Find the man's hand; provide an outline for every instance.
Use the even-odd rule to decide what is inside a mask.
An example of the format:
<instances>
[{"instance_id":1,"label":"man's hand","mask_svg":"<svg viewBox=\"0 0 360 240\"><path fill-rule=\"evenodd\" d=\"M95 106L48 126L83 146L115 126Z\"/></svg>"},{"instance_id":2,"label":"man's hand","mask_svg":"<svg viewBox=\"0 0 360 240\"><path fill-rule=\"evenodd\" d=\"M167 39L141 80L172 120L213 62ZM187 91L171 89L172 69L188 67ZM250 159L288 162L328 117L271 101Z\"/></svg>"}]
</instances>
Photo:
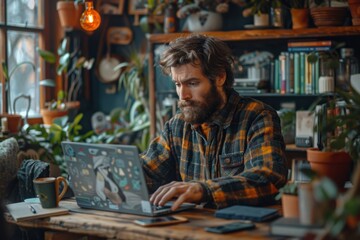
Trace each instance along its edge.
<instances>
[{"instance_id":1,"label":"man's hand","mask_svg":"<svg viewBox=\"0 0 360 240\"><path fill-rule=\"evenodd\" d=\"M203 197L203 189L200 183L190 182L176 182L174 181L170 183L162 186L158 188L150 198L150 202L156 205L163 206L167 202L173 199L173 198L177 198L173 205L171 209L176 210L182 203L187 202L199 203Z\"/></svg>"}]
</instances>

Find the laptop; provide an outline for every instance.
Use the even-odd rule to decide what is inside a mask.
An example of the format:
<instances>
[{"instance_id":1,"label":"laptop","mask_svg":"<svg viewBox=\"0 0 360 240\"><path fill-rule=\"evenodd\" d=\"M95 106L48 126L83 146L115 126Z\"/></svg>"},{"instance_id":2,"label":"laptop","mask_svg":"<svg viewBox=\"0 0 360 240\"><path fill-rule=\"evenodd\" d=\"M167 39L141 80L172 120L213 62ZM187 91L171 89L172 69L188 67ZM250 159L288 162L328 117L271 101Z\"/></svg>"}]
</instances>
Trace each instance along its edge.
<instances>
[{"instance_id":1,"label":"laptop","mask_svg":"<svg viewBox=\"0 0 360 240\"><path fill-rule=\"evenodd\" d=\"M150 199L137 147L128 145L96 144L62 141L62 147L67 168L70 179L69 183L74 193L76 201L79 207L100 210L148 216L156 216L174 213L171 209L171 202L163 206L155 206L150 203ZM197 204L189 203L184 203L175 212L193 208Z\"/></svg>"}]
</instances>

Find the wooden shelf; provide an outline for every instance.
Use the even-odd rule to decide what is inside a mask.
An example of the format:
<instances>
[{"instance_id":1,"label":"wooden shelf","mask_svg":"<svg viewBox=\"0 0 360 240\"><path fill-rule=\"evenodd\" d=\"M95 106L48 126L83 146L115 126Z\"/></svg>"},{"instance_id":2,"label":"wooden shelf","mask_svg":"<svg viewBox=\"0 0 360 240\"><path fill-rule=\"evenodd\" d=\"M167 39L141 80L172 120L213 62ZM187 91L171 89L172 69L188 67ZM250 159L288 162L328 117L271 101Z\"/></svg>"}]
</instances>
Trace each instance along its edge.
<instances>
[{"instance_id":1,"label":"wooden shelf","mask_svg":"<svg viewBox=\"0 0 360 240\"><path fill-rule=\"evenodd\" d=\"M345 36L351 36L360 34L360 26L342 26L338 27L325 27L319 28L297 29L274 29L252 30L221 31L217 32L205 32L201 33L209 36L216 37L225 41L236 41L268 39L282 39L295 38L318 37ZM148 34L147 37L150 43L167 43L174 39L192 34L187 32L179 32L181 33L159 34Z\"/></svg>"},{"instance_id":2,"label":"wooden shelf","mask_svg":"<svg viewBox=\"0 0 360 240\"><path fill-rule=\"evenodd\" d=\"M285 41L288 39L320 38L360 36L360 26L340 26L338 27L326 27L302 29L273 29L251 30L222 31L216 32L203 32L202 34L218 38L224 41L229 42L254 41L264 40L268 39L273 40L281 40ZM156 79L154 67L154 53L155 45L160 44L165 44L179 37L183 37L193 34L188 32L178 32L180 33L160 34L148 34L146 35L149 45L149 94L150 116L150 131L151 137L155 137L157 131L156 126L156 85L155 83ZM253 96L257 96L262 97L266 95L268 97L275 97L279 99L282 97L294 99L298 97L302 97L309 99L316 97L316 95L307 95L285 94L286 95L271 93L264 94L251 94ZM250 96L250 94L243 94L244 95Z\"/></svg>"}]
</instances>

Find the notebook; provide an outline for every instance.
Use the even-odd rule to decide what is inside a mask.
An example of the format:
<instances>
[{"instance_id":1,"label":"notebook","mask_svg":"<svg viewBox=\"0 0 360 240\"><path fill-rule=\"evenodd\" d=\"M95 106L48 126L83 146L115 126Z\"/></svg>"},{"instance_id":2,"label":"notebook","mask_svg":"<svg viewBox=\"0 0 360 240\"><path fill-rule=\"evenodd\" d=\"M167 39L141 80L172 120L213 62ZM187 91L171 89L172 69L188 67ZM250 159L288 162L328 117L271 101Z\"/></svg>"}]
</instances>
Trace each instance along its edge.
<instances>
[{"instance_id":1,"label":"notebook","mask_svg":"<svg viewBox=\"0 0 360 240\"><path fill-rule=\"evenodd\" d=\"M15 221L21 221L47 217L61 215L67 214L70 211L67 209L62 207L50 208L44 208L39 204L41 203L37 203L17 202L19 203L15 203L7 204L6 206L8 211L11 215Z\"/></svg>"},{"instance_id":2,"label":"notebook","mask_svg":"<svg viewBox=\"0 0 360 240\"><path fill-rule=\"evenodd\" d=\"M234 205L234 206L229 207L218 210L215 213L215 217L229 219L236 219L249 220L257 222L262 222L270 220L279 217L280 215L277 209L261 207L247 206L238 205Z\"/></svg>"},{"instance_id":3,"label":"notebook","mask_svg":"<svg viewBox=\"0 0 360 240\"><path fill-rule=\"evenodd\" d=\"M103 144L79 143L63 141L62 146L65 160L70 178L69 184L74 192L77 203L80 207L84 208L149 216L155 216L173 213L171 209L171 202L162 207L152 205L149 201L149 195L137 147L136 146ZM192 203L184 203L175 211L179 211L195 207L196 205Z\"/></svg>"}]
</instances>

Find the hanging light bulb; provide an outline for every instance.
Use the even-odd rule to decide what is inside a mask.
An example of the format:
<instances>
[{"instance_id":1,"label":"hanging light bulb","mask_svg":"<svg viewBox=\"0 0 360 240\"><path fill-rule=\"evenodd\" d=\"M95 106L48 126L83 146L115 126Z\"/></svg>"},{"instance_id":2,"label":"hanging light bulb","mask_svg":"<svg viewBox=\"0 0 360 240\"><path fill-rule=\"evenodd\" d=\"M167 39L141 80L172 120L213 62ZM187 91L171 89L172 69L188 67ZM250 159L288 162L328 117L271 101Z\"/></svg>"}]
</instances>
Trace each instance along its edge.
<instances>
[{"instance_id":1,"label":"hanging light bulb","mask_svg":"<svg viewBox=\"0 0 360 240\"><path fill-rule=\"evenodd\" d=\"M101 21L101 18L99 14L93 7L93 2L91 1L85 1L85 10L82 14L80 20L80 24L83 29L87 31L93 31L97 29L100 25Z\"/></svg>"}]
</instances>

